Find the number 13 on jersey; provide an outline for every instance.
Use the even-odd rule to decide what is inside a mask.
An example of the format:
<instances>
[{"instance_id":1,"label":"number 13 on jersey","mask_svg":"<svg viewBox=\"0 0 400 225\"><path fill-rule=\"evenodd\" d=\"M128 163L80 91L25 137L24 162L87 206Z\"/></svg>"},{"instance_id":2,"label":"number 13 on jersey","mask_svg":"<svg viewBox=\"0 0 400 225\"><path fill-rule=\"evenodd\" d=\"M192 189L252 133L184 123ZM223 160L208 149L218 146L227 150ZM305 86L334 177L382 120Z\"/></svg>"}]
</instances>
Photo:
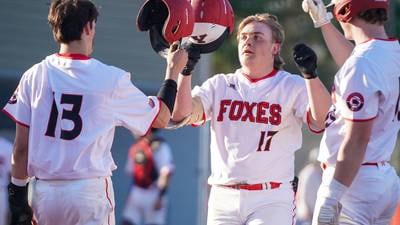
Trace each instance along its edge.
<instances>
[{"instance_id":1,"label":"number 13 on jersey","mask_svg":"<svg viewBox=\"0 0 400 225\"><path fill-rule=\"evenodd\" d=\"M82 100L82 95L62 94L60 102L62 104L68 104L72 105L72 109L70 110L63 109L62 113L61 118L62 119L70 120L74 125L73 129L67 130L61 129L60 138L64 140L72 140L79 136L81 132L82 128L82 119L79 113L81 108ZM52 105L49 119L45 135L51 137L55 137L55 132L57 124L59 114L56 103L54 97Z\"/></svg>"}]
</instances>

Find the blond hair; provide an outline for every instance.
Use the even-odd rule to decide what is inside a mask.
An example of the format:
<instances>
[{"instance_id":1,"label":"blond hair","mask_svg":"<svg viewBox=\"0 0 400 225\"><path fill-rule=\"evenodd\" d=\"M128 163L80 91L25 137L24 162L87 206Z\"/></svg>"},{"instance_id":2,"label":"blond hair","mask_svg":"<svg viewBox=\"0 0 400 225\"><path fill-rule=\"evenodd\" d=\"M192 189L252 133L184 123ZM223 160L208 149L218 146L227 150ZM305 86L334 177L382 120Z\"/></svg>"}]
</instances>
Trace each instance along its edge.
<instances>
[{"instance_id":1,"label":"blond hair","mask_svg":"<svg viewBox=\"0 0 400 225\"><path fill-rule=\"evenodd\" d=\"M245 26L253 22L257 22L262 23L266 25L271 29L272 33L272 37L275 42L280 44L282 45L284 41L284 36L285 36L283 28L279 23L277 17L273 15L266 13L262 13L264 14L259 14L251 15L242 20L242 21L239 25L237 34L237 38L239 41L239 37L241 33L241 32ZM282 69L283 65L285 64L283 59L280 55L279 51L274 57L274 69L278 70Z\"/></svg>"}]
</instances>

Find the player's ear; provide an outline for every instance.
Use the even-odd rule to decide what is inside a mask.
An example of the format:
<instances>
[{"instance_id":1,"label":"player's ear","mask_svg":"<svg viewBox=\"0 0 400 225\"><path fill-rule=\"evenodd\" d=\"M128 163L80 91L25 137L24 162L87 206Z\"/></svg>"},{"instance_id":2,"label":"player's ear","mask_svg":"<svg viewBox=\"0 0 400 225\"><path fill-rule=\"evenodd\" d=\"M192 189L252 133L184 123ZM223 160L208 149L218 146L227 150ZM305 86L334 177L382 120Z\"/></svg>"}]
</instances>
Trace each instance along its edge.
<instances>
[{"instance_id":1,"label":"player's ear","mask_svg":"<svg viewBox=\"0 0 400 225\"><path fill-rule=\"evenodd\" d=\"M273 55L277 55L280 51L281 47L281 44L279 43L273 43L272 47L272 51Z\"/></svg>"},{"instance_id":2,"label":"player's ear","mask_svg":"<svg viewBox=\"0 0 400 225\"><path fill-rule=\"evenodd\" d=\"M84 35L90 35L91 32L93 32L95 25L95 21L89 21L89 23L88 21L84 27L84 28L83 32L86 34Z\"/></svg>"}]
</instances>

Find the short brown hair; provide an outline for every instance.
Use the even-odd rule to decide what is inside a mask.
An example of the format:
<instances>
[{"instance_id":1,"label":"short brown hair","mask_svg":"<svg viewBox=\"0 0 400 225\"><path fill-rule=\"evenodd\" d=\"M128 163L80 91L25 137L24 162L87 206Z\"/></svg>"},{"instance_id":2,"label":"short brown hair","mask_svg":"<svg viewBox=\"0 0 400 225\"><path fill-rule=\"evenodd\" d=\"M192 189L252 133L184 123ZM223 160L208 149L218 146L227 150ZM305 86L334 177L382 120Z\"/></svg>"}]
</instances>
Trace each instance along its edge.
<instances>
[{"instance_id":1,"label":"short brown hair","mask_svg":"<svg viewBox=\"0 0 400 225\"><path fill-rule=\"evenodd\" d=\"M385 9L377 8L379 9L370 9L359 13L358 16L359 17L365 21L371 24L375 24L382 25L388 20L387 10Z\"/></svg>"},{"instance_id":2,"label":"short brown hair","mask_svg":"<svg viewBox=\"0 0 400 225\"><path fill-rule=\"evenodd\" d=\"M277 17L273 15L266 13L262 13L264 14L259 14L251 15L245 18L239 25L238 29L237 38L239 39L240 34L244 27L249 24L253 22L257 22L262 23L266 25L271 29L272 33L272 37L274 41L282 45L284 41L285 35L283 28L279 23ZM283 58L281 57L279 51L274 57L274 69L278 70L282 69L283 65L285 64Z\"/></svg>"},{"instance_id":3,"label":"short brown hair","mask_svg":"<svg viewBox=\"0 0 400 225\"><path fill-rule=\"evenodd\" d=\"M69 43L73 41L81 39L81 35L83 31L84 26L89 22L97 21L98 13L96 6L89 0L54 0L51 5L48 16L48 21L52 29L53 35L55 40L59 43Z\"/></svg>"}]
</instances>

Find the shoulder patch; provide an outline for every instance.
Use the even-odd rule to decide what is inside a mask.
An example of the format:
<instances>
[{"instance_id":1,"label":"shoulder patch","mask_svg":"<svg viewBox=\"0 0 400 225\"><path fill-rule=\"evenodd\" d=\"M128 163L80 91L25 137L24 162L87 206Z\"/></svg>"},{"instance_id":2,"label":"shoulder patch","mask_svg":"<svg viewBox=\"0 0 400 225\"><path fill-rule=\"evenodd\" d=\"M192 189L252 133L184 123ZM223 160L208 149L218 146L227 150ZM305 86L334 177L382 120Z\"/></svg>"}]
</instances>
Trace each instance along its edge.
<instances>
[{"instance_id":1,"label":"shoulder patch","mask_svg":"<svg viewBox=\"0 0 400 225\"><path fill-rule=\"evenodd\" d=\"M357 92L353 92L346 98L346 102L347 106L351 111L356 112L361 110L364 104L364 98L362 94Z\"/></svg>"}]
</instances>

